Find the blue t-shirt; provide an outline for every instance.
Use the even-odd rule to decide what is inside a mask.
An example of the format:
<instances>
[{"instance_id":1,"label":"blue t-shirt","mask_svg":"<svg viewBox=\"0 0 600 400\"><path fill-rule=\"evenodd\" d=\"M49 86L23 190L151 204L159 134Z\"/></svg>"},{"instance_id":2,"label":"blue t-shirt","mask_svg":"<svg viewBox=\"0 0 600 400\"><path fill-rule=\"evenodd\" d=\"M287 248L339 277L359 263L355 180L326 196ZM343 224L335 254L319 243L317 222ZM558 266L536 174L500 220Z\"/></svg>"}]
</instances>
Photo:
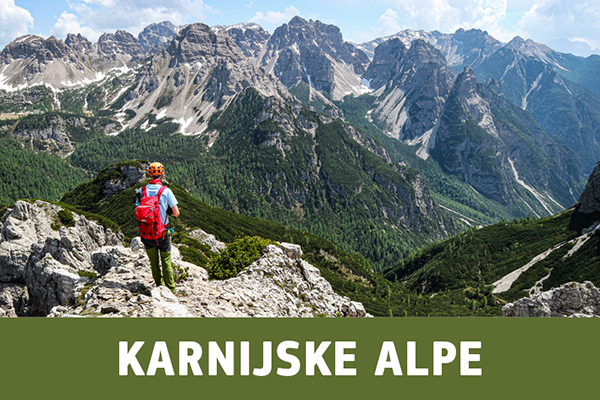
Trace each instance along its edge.
<instances>
[{"instance_id":1,"label":"blue t-shirt","mask_svg":"<svg viewBox=\"0 0 600 400\"><path fill-rule=\"evenodd\" d=\"M161 196L159 201L161 218L165 226L169 221L167 213L167 208L176 206L178 203L172 191L168 187L163 192ZM156 196L156 195L161 187L161 185L157 184L148 184L146 186L147 196ZM142 188L140 188L139 190L141 198ZM136 203L139 204L139 201Z\"/></svg>"}]
</instances>

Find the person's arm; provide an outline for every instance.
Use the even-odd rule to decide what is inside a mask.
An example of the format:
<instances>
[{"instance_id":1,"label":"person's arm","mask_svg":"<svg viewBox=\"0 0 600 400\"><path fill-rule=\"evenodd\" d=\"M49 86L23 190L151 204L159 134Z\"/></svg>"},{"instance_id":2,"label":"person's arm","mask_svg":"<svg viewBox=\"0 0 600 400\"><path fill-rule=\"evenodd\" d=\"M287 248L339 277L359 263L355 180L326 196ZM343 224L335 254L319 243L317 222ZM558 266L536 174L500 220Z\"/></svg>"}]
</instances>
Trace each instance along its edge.
<instances>
[{"instance_id":1,"label":"person's arm","mask_svg":"<svg viewBox=\"0 0 600 400\"><path fill-rule=\"evenodd\" d=\"M179 217L180 213L180 212L177 205L171 207L172 211L172 216L175 217Z\"/></svg>"}]
</instances>

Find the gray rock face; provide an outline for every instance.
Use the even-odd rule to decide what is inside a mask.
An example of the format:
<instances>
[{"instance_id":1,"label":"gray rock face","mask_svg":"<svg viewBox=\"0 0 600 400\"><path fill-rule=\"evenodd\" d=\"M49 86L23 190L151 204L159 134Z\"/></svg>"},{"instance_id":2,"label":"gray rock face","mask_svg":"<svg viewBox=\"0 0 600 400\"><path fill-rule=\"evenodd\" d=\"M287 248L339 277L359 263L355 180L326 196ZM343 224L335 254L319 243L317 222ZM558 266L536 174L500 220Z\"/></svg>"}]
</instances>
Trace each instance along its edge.
<instances>
[{"instance_id":1,"label":"gray rock face","mask_svg":"<svg viewBox=\"0 0 600 400\"><path fill-rule=\"evenodd\" d=\"M454 72L447 66L445 58L438 50L423 40L415 40L408 50L399 39L392 39L377 47L373 61L362 78L370 81L371 86L378 97L371 115L372 121L389 135L400 140L408 140L421 137L434 127L440 116L446 99L450 92L455 76Z\"/></svg>"},{"instance_id":2,"label":"gray rock face","mask_svg":"<svg viewBox=\"0 0 600 400\"><path fill-rule=\"evenodd\" d=\"M270 73L278 77L285 86L289 88L294 86L303 81L315 89L323 92L334 99L340 99L349 94L358 94L364 91L359 76L364 72L369 61L367 55L352 44L344 41L339 28L316 21L307 21L299 17L294 17L290 22L276 29L265 46L259 58L259 63Z\"/></svg>"},{"instance_id":3,"label":"gray rock face","mask_svg":"<svg viewBox=\"0 0 600 400\"><path fill-rule=\"evenodd\" d=\"M490 81L479 85L473 70L467 67L457 78L445 104L443 113L428 142L428 152L448 173L458 176L483 195L503 204L519 204L525 215L532 211L538 215L552 215L573 203L572 188L581 187L577 157L568 147L548 136L533 120L527 112L507 101L498 89L497 82Z\"/></svg>"},{"instance_id":4,"label":"gray rock face","mask_svg":"<svg viewBox=\"0 0 600 400\"><path fill-rule=\"evenodd\" d=\"M600 290L593 285L593 283L587 281L583 283L578 283L572 282L542 293L532 298L523 298L513 303L509 303L502 308L502 313L504 317L600 317Z\"/></svg>"},{"instance_id":5,"label":"gray rock face","mask_svg":"<svg viewBox=\"0 0 600 400\"><path fill-rule=\"evenodd\" d=\"M98 40L97 46L99 55L102 57L115 57L119 55L125 55L131 57L131 59L135 60L143 58L146 54L146 52L138 40L130 33L123 30L117 30L114 34L110 33L103 34Z\"/></svg>"},{"instance_id":6,"label":"gray rock face","mask_svg":"<svg viewBox=\"0 0 600 400\"><path fill-rule=\"evenodd\" d=\"M64 42L52 36L47 39L33 35L27 35L21 37L10 43L2 50L1 57L2 62L6 63L12 60L30 58L35 58L41 65L52 61L56 59L68 58L71 62L75 61L76 56Z\"/></svg>"},{"instance_id":7,"label":"gray rock face","mask_svg":"<svg viewBox=\"0 0 600 400\"><path fill-rule=\"evenodd\" d=\"M149 129L146 114L150 112L159 115L172 118L180 123L180 133L188 135L209 135L217 133L207 131L209 118L224 106L237 94L248 88L252 87L264 96L279 98L290 96L277 79L265 73L263 69L255 66L252 60L245 56L226 30L212 29L205 24L197 23L186 26L174 37L166 51L154 55L146 65L140 69L128 93L128 108L136 109L137 115L128 122L130 126L141 125L142 129ZM210 144L216 137L209 137Z\"/></svg>"},{"instance_id":8,"label":"gray rock face","mask_svg":"<svg viewBox=\"0 0 600 400\"><path fill-rule=\"evenodd\" d=\"M29 297L27 287L23 284L8 284L2 283L0 286L0 317L15 317L27 315L27 306L29 302Z\"/></svg>"},{"instance_id":9,"label":"gray rock face","mask_svg":"<svg viewBox=\"0 0 600 400\"><path fill-rule=\"evenodd\" d=\"M118 31L114 34L103 34L97 43L93 44L81 35L69 34L64 42L54 37L44 39L38 36L29 35L18 38L6 46L0 55L0 62L3 66L4 84L10 91L38 85L50 86L53 91L87 85L91 82L97 82L103 80L109 73L115 75L113 69L123 67L133 60L139 60L145 57L146 52L136 39L130 34L124 31ZM60 104L56 102L55 107L60 109Z\"/></svg>"},{"instance_id":10,"label":"gray rock face","mask_svg":"<svg viewBox=\"0 0 600 400\"><path fill-rule=\"evenodd\" d=\"M244 54L248 57L257 58L271 35L260 26L254 23L242 23L231 26L219 26L214 28L227 31Z\"/></svg>"},{"instance_id":11,"label":"gray rock face","mask_svg":"<svg viewBox=\"0 0 600 400\"><path fill-rule=\"evenodd\" d=\"M391 36L376 39L370 42L364 43L358 46L372 57L377 47L386 41L394 39L398 39L403 42L406 47L410 47L412 42L417 39L424 40L439 50L446 58L449 66L453 68L457 73L461 71L467 66L473 67L479 63L489 55L502 46L502 43L495 39L486 32L476 29L465 30L461 28L452 34L447 34L436 31L429 32L423 31L403 30Z\"/></svg>"},{"instance_id":12,"label":"gray rock face","mask_svg":"<svg viewBox=\"0 0 600 400\"><path fill-rule=\"evenodd\" d=\"M145 51L151 53L156 53L166 49L175 35L180 29L168 21L163 21L165 22L151 24L144 28L138 35L138 41Z\"/></svg>"},{"instance_id":13,"label":"gray rock face","mask_svg":"<svg viewBox=\"0 0 600 400\"><path fill-rule=\"evenodd\" d=\"M102 193L103 199L135 185L146 178L147 164L142 164L141 168L133 166L120 166L118 167L121 177L108 180L104 183Z\"/></svg>"},{"instance_id":14,"label":"gray rock face","mask_svg":"<svg viewBox=\"0 0 600 400\"><path fill-rule=\"evenodd\" d=\"M580 197L577 209L577 213L587 214L600 213L600 162L599 162L590 176L583 192Z\"/></svg>"},{"instance_id":15,"label":"gray rock face","mask_svg":"<svg viewBox=\"0 0 600 400\"><path fill-rule=\"evenodd\" d=\"M235 61L241 61L243 54L229 35L220 32L215 33L209 26L201 23L197 23L186 26L177 36L175 36L168 49L169 54L173 57L172 63L194 63L198 62L205 63L211 58L217 55Z\"/></svg>"},{"instance_id":16,"label":"gray rock face","mask_svg":"<svg viewBox=\"0 0 600 400\"><path fill-rule=\"evenodd\" d=\"M330 285L313 266L300 259L302 252L300 246L289 244L269 247L262 258L234 278L224 281L209 281L207 270L183 261L177 248L173 247L172 260L176 269L187 272L189 278L177 283L178 291L177 297L164 287L155 287L148 259L139 240L134 240L128 249L121 244L122 237L79 215L73 214L73 227L61 226L56 230L62 207L41 201L31 203L19 201L2 218L0 235L0 317L35 316L73 317L80 316L187 317L212 316L220 317L277 316L307 317L320 315L335 316L368 316L361 305L334 293ZM191 235L219 251L225 245L199 229Z\"/></svg>"},{"instance_id":17,"label":"gray rock face","mask_svg":"<svg viewBox=\"0 0 600 400\"><path fill-rule=\"evenodd\" d=\"M81 216L73 214L73 226L69 227L62 226L58 228L56 224L60 221L59 211L63 208L41 201L31 203L18 200L13 208L8 210L2 219L0 242L0 282L13 284L13 308L16 314L23 313L30 315L46 315L54 305L65 305L74 300L73 292L78 285L82 286L89 279L82 276L95 274L89 253L103 245L118 246L122 237ZM18 295L14 295L14 288L20 288ZM3 303L10 304L6 299Z\"/></svg>"},{"instance_id":18,"label":"gray rock face","mask_svg":"<svg viewBox=\"0 0 600 400\"><path fill-rule=\"evenodd\" d=\"M80 34L74 35L76 34L68 34L65 40L65 44L76 52L84 54L92 54L96 52L96 51L92 43L88 39L84 37Z\"/></svg>"},{"instance_id":19,"label":"gray rock face","mask_svg":"<svg viewBox=\"0 0 600 400\"><path fill-rule=\"evenodd\" d=\"M17 125L12 133L17 137L24 140L24 142L30 144L35 141L43 142L48 152L59 155L64 157L73 152L75 148L71 137L73 131L81 131L85 130L91 133L108 133L121 129L121 123L114 121L104 124L99 123L93 119L89 119L85 117L71 114L50 114L40 117L31 125L27 120Z\"/></svg>"},{"instance_id":20,"label":"gray rock face","mask_svg":"<svg viewBox=\"0 0 600 400\"><path fill-rule=\"evenodd\" d=\"M583 170L582 175L586 176L598 160L600 149L600 124L594 115L600 107L600 98L597 94L578 85L561 75L560 62L565 62L563 57L556 58L559 54L542 45L517 37L504 47L499 49L485 59L474 69L480 79L495 79L502 83L504 95L509 101L530 112L533 117L549 135L559 137L578 154L577 158L582 161ZM569 78L576 79L570 71Z\"/></svg>"}]
</instances>

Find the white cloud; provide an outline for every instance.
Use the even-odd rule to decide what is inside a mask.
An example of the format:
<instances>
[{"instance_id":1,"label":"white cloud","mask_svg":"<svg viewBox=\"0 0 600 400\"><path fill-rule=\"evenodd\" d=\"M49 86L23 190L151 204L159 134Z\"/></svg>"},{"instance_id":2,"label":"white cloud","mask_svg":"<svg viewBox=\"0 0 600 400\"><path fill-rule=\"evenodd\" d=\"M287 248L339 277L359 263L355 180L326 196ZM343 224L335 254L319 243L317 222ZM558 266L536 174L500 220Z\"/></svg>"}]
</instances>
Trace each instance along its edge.
<instances>
[{"instance_id":1,"label":"white cloud","mask_svg":"<svg viewBox=\"0 0 600 400\"><path fill-rule=\"evenodd\" d=\"M89 40L96 41L103 32L97 32L88 26L81 26L79 19L76 15L64 11L59 17L53 28L51 29L50 33L55 36L61 38L65 38L70 33L76 34L80 33Z\"/></svg>"},{"instance_id":2,"label":"white cloud","mask_svg":"<svg viewBox=\"0 0 600 400\"><path fill-rule=\"evenodd\" d=\"M399 22L399 17L397 12L389 8L381 16L377 22L377 26L374 32L377 38L378 37L388 36L399 32L402 28Z\"/></svg>"},{"instance_id":3,"label":"white cloud","mask_svg":"<svg viewBox=\"0 0 600 400\"><path fill-rule=\"evenodd\" d=\"M147 0L143 1L131 0L78 0L68 2L74 13L62 12L51 32L59 37L64 37L68 33L80 32L91 40L96 40L103 32L113 32L118 29L124 29L135 35L149 24L164 21L169 21L176 25L202 20L206 13L218 13L220 12L204 4L203 0L174 0L170 1L158 0Z\"/></svg>"},{"instance_id":4,"label":"white cloud","mask_svg":"<svg viewBox=\"0 0 600 400\"><path fill-rule=\"evenodd\" d=\"M33 28L34 19L28 11L15 5L14 0L0 0L0 47L3 47L16 38L29 32L29 28Z\"/></svg>"},{"instance_id":5,"label":"white cloud","mask_svg":"<svg viewBox=\"0 0 600 400\"><path fill-rule=\"evenodd\" d=\"M547 42L557 39L565 38L572 41L581 40L596 48L600 47L600 4L596 1L547 0L537 2L529 11L527 11L519 22L519 32L522 36L529 37L536 41Z\"/></svg>"},{"instance_id":6,"label":"white cloud","mask_svg":"<svg viewBox=\"0 0 600 400\"><path fill-rule=\"evenodd\" d=\"M273 24L281 24L287 22L295 16L300 14L299 10L295 6L290 6L285 8L284 12L269 11L265 14L262 12L256 12L252 19L249 21L252 22L258 23L263 22Z\"/></svg>"},{"instance_id":7,"label":"white cloud","mask_svg":"<svg viewBox=\"0 0 600 400\"><path fill-rule=\"evenodd\" d=\"M398 9L405 18L408 26L414 29L433 30L450 33L459 28L469 29L476 28L491 31L497 29L499 21L506 16L507 0L402 0L397 2Z\"/></svg>"},{"instance_id":8,"label":"white cloud","mask_svg":"<svg viewBox=\"0 0 600 400\"><path fill-rule=\"evenodd\" d=\"M376 27L367 32L356 32L352 40L356 43L366 42L376 38L390 36L402 30L403 28L399 21L400 18L397 12L389 8L378 18Z\"/></svg>"}]
</instances>

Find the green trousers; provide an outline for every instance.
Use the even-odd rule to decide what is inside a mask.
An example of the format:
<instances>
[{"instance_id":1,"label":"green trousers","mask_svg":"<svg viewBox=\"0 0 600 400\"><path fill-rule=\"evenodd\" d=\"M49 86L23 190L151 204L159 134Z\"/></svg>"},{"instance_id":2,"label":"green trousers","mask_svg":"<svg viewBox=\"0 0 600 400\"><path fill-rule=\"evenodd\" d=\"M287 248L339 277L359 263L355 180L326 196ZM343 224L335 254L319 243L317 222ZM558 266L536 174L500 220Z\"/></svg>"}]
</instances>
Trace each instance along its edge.
<instances>
[{"instance_id":1,"label":"green trousers","mask_svg":"<svg viewBox=\"0 0 600 400\"><path fill-rule=\"evenodd\" d=\"M175 294L175 286L171 260L171 252L165 252L159 251L158 247L153 247L145 250L149 258L151 266L153 278L157 286L163 285L170 289ZM159 264L159 253L162 266L162 272Z\"/></svg>"}]
</instances>

